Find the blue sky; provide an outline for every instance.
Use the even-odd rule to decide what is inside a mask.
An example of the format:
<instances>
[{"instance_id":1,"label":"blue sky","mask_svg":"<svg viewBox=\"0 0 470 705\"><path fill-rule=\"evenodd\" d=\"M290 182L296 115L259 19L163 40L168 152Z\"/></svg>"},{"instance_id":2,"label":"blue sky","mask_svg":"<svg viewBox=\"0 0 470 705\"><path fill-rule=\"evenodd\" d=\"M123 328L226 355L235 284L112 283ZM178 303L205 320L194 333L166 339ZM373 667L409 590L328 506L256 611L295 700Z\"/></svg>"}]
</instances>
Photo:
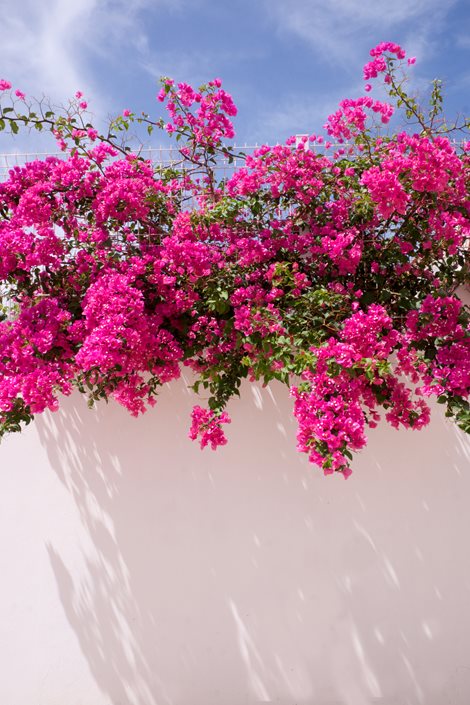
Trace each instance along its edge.
<instances>
[{"instance_id":1,"label":"blue sky","mask_svg":"<svg viewBox=\"0 0 470 705\"><path fill-rule=\"evenodd\" d=\"M214 77L220 77L240 108L236 122L237 142L257 143L282 141L291 134L317 132L341 97L360 95L362 88L361 72L370 47L382 40L399 42L419 60L413 70L415 85L422 91L430 79L441 76L446 84L448 113L470 112L470 0L231 0L79 0L2 0L2 40L0 44L0 75L31 95L45 94L62 103L78 89L83 90L98 120L127 108L146 111L157 116L159 107L155 99L158 77L163 74L198 85ZM0 152L12 151L14 146L9 137L1 135Z\"/></svg>"}]
</instances>

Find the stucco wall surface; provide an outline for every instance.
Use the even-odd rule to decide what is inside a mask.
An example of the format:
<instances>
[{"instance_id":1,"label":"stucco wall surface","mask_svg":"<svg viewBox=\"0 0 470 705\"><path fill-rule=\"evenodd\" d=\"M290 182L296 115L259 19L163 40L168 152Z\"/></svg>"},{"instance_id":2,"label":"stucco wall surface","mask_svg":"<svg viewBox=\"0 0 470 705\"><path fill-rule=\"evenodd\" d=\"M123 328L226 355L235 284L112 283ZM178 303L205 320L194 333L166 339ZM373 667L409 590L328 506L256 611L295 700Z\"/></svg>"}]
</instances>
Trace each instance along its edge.
<instances>
[{"instance_id":1,"label":"stucco wall surface","mask_svg":"<svg viewBox=\"0 0 470 705\"><path fill-rule=\"evenodd\" d=\"M325 477L295 451L295 425L287 391L275 386L270 390L247 386L230 410L229 444L216 452L202 451L186 437L193 398L182 382L164 389L157 407L136 421L114 403L90 411L79 395L64 401L60 412L42 416L20 436L7 438L0 448L0 704L5 705L245 705L256 702L323 705L467 705L470 701L470 442L436 410L432 425L421 433L381 427L370 434L369 447L357 457L352 478Z\"/></svg>"}]
</instances>

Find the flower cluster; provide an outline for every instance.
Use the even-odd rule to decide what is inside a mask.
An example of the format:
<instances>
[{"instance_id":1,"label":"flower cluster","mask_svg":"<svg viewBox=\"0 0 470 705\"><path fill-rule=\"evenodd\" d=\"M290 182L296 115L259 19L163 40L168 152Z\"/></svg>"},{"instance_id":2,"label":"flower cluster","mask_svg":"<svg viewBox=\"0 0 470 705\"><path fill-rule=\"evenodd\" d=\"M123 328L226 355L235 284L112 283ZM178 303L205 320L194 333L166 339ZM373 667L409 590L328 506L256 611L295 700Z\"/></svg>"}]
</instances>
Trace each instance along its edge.
<instances>
[{"instance_id":1,"label":"flower cluster","mask_svg":"<svg viewBox=\"0 0 470 705\"><path fill-rule=\"evenodd\" d=\"M16 134L23 125L49 129L64 153L63 158L50 157L13 168L0 188L0 434L19 430L38 413L59 408L60 397L78 389L92 402L112 397L136 416L155 403L161 385L178 378L184 365L194 373L194 391L207 399L193 410L190 437L213 449L227 442L221 426L231 423L225 406L238 393L242 380L280 381L291 386L298 429L298 448L327 473L349 474L352 454L366 446L366 431L383 419L393 426L420 429L430 421L427 397L434 395L463 429L470 432L470 313L458 293L468 280L468 248L470 236L470 159L467 142L461 148L452 141L439 112L440 96L435 85L428 114L406 93L399 72L414 64L397 44L381 43L371 51L372 60L363 68L366 82L382 76L391 102L364 96L344 100L325 125L326 132L241 154L231 144L236 107L218 78L197 89L165 78L158 99L168 111L165 119L125 110L103 134L87 120L87 102L78 91L66 114L44 113L6 80L0 80L0 127ZM165 167L138 156L116 136L132 124L176 136L182 164ZM393 133L383 134L383 126L403 105L408 122ZM217 159L242 162L225 181L217 181ZM340 143L334 152L329 137Z\"/></svg>"},{"instance_id":2,"label":"flower cluster","mask_svg":"<svg viewBox=\"0 0 470 705\"><path fill-rule=\"evenodd\" d=\"M164 127L169 134L178 133L185 135L188 127L190 130L192 147L199 145L211 145L218 144L222 138L232 139L235 135L232 123L227 116L233 116L237 115L237 109L230 95L221 86L221 79L215 79L209 82L199 93L186 83L179 83L175 89L173 79L165 79L158 95L159 102L167 101L167 108L170 118Z\"/></svg>"},{"instance_id":3,"label":"flower cluster","mask_svg":"<svg viewBox=\"0 0 470 705\"><path fill-rule=\"evenodd\" d=\"M213 451L219 446L227 444L227 440L221 427L222 424L229 424L231 421L226 411L216 415L213 411L201 407L197 405L193 408L192 415L192 422L189 435L192 440L196 440L200 435L200 442L201 448L205 448L209 443Z\"/></svg>"}]
</instances>

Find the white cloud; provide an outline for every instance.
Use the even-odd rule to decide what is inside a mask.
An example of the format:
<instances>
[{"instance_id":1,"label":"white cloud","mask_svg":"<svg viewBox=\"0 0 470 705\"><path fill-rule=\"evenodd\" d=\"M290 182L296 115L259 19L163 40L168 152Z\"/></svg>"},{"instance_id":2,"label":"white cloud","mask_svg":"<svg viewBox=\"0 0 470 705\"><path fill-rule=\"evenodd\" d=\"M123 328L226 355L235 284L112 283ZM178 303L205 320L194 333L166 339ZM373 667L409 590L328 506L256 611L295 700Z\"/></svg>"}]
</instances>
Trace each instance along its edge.
<instances>
[{"instance_id":1,"label":"white cloud","mask_svg":"<svg viewBox=\"0 0 470 705\"><path fill-rule=\"evenodd\" d=\"M25 0L20 3L14 0L6 0L2 14L3 38L0 48L0 58L3 74L24 90L35 92L42 91L56 99L62 99L80 89L89 88L83 65L79 60L80 40L81 31L86 32L95 8L95 0L83 0L79 3L73 3L66 0L54 0L47 2L36 2L32 0Z\"/></svg>"},{"instance_id":2,"label":"white cloud","mask_svg":"<svg viewBox=\"0 0 470 705\"><path fill-rule=\"evenodd\" d=\"M418 72L414 70L412 76L412 90L426 90L429 80L422 71L422 66L439 48L440 33L445 31L447 14L456 1L426 0L352 0L262 0L269 20L275 25L277 33L291 40L295 37L305 43L327 68L330 74L333 67L339 79L323 83L321 100L306 100L305 94L290 96L266 117L265 127L270 134L284 135L288 132L315 132L320 130L328 115L336 109L339 100L346 96L354 97L362 93L363 87L361 67L368 60L368 50L381 41L395 41L401 43L407 51L408 56L418 56ZM378 86L373 95L377 96Z\"/></svg>"},{"instance_id":3,"label":"white cloud","mask_svg":"<svg viewBox=\"0 0 470 705\"><path fill-rule=\"evenodd\" d=\"M252 127L252 140L260 140L264 143L283 140L294 134L318 134L323 133L323 126L329 114L337 109L337 102L334 97L326 95L315 99L308 98L305 94L300 95L290 95L273 107L261 113Z\"/></svg>"},{"instance_id":4,"label":"white cloud","mask_svg":"<svg viewBox=\"0 0 470 705\"><path fill-rule=\"evenodd\" d=\"M102 76L97 74L94 62L100 56L109 59L125 50L132 58L147 51L147 38L142 16L144 10L170 4L176 9L180 6L173 0L78 0L2 0L2 41L0 45L0 77L10 80L15 88L20 88L29 96L40 98L43 94L55 104L64 104L80 89L90 102L94 115L99 120L107 115L110 96ZM35 132L30 136L22 131L17 138L8 140L6 135L2 136L2 151L37 151L51 149L50 138Z\"/></svg>"},{"instance_id":5,"label":"white cloud","mask_svg":"<svg viewBox=\"0 0 470 705\"><path fill-rule=\"evenodd\" d=\"M92 70L92 62L97 56L108 57L123 50L127 51L130 58L147 53L147 36L142 15L146 9L167 6L175 12L182 6L178 0L78 0L2 0L2 42L0 46L0 64L2 77L8 78L18 87L34 95L42 92L55 100L62 102L80 89L93 101L93 107L100 112L103 95L106 91L106 85L100 85L100 79Z\"/></svg>"},{"instance_id":6,"label":"white cloud","mask_svg":"<svg viewBox=\"0 0 470 705\"><path fill-rule=\"evenodd\" d=\"M196 85L216 77L214 66L238 64L241 71L244 67L249 67L250 63L264 56L263 50L256 47L244 48L228 47L224 50L215 50L209 46L199 46L195 45L178 48L177 50L163 51L150 48L141 57L140 64L145 71L157 80L161 76L170 76L176 80L181 80Z\"/></svg>"},{"instance_id":7,"label":"white cloud","mask_svg":"<svg viewBox=\"0 0 470 705\"><path fill-rule=\"evenodd\" d=\"M467 34L458 34L455 39L456 43L459 48L467 50L470 49L470 36Z\"/></svg>"},{"instance_id":8,"label":"white cloud","mask_svg":"<svg viewBox=\"0 0 470 705\"><path fill-rule=\"evenodd\" d=\"M351 59L355 61L368 47L364 45L373 37L375 42L397 40L405 37L409 40L407 47L412 53L417 48L425 49L426 41L439 25L456 0L449 0L445 4L440 0L392 0L305 0L264 0L266 12L276 24L279 32L297 35L311 46L312 50L324 57L325 61L342 62ZM408 34L406 26L413 22L413 33Z\"/></svg>"}]
</instances>

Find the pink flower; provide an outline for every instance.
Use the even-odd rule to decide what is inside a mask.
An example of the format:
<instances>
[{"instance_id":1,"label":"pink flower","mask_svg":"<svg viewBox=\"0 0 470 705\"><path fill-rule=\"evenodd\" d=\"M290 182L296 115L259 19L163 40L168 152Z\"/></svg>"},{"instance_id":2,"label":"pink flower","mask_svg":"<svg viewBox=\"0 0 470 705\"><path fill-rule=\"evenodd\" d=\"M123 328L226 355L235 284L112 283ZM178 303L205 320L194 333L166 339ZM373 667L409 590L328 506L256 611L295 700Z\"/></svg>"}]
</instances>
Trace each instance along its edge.
<instances>
[{"instance_id":1,"label":"pink flower","mask_svg":"<svg viewBox=\"0 0 470 705\"><path fill-rule=\"evenodd\" d=\"M243 380L301 381L293 391L298 449L327 474L339 472L348 477L351 454L367 445L366 429L376 427L382 413L391 425L420 429L430 419L425 397L436 393L454 414L470 395L470 315L454 290L463 279L465 247L470 237L470 203L468 198L469 144L456 145L444 135L379 130L393 116L392 104L371 98L369 82L360 98L344 98L325 126L331 139L319 150L324 137L314 134L275 145L264 144L241 158L230 152L236 106L217 78L197 91L188 84L165 79L159 95L170 116L157 125L179 136L178 163L161 170L151 160L127 151L122 155L92 127L58 121L52 131L61 148L70 152L14 167L0 186L0 285L15 306L0 326L0 434L15 427L18 415L58 408L58 393L69 394L73 385L95 397L114 398L136 417L152 404L160 386L179 377L183 364L196 374L196 386L216 409L194 407L189 436L214 449L228 442L222 429L231 420L222 408ZM397 43L381 42L372 51L364 72L366 80L382 75L386 83L406 53ZM217 168L221 161L231 164L227 180ZM79 91L74 106L86 109ZM125 108L123 118L135 115Z\"/></svg>"},{"instance_id":2,"label":"pink flower","mask_svg":"<svg viewBox=\"0 0 470 705\"><path fill-rule=\"evenodd\" d=\"M11 87L12 87L10 82L4 79L0 79L0 91L5 91L11 89Z\"/></svg>"},{"instance_id":3,"label":"pink flower","mask_svg":"<svg viewBox=\"0 0 470 705\"><path fill-rule=\"evenodd\" d=\"M217 447L226 444L227 440L221 426L223 424L227 424L231 422L230 418L225 411L218 415L212 411L195 405L192 412L192 423L189 436L193 441L199 436L201 437L200 444L202 449L210 443L212 450L216 450Z\"/></svg>"}]
</instances>

